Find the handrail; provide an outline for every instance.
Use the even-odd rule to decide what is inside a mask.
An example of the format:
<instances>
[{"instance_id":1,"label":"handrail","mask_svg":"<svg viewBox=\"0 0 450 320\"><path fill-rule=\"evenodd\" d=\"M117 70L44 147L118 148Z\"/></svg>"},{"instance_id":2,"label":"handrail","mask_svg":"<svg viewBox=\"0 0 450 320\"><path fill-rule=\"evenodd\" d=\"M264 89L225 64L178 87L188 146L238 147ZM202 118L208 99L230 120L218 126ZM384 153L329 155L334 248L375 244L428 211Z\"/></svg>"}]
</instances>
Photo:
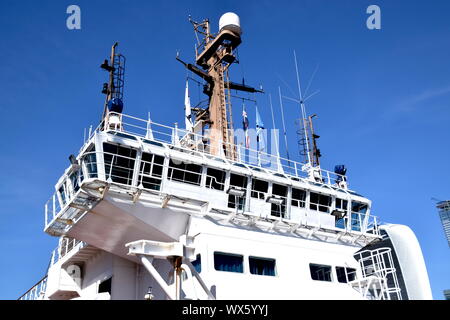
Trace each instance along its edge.
<instances>
[{"instance_id":1,"label":"handrail","mask_svg":"<svg viewBox=\"0 0 450 320\"><path fill-rule=\"evenodd\" d=\"M122 124L120 132L122 132L146 139L150 127L153 136L153 140L167 144L184 150L190 152L194 151L206 155L212 155L204 147L204 141L209 142L209 137L185 130L180 128L176 128L124 114L116 114L122 117ZM240 159L232 160L225 157L223 159L230 162L235 162L243 164L247 166L258 167L262 169L289 175L293 177L309 179L308 166L304 163L298 162L275 155L249 148L244 148L238 145L225 143L229 149L242 148L246 150L248 159ZM318 173L319 180L315 182L340 188L336 181L347 181L347 177L321 168L314 168ZM195 142L188 147L183 146L182 142L186 142L186 137L190 137L190 141ZM261 159L265 159L265 162L269 163L269 168L259 165ZM101 130L103 126L97 126L96 132ZM176 141L172 141L175 134L177 134ZM182 133L183 138L178 134ZM114 132L114 130L108 130ZM109 113L114 114L114 112Z\"/></svg>"},{"instance_id":2,"label":"handrail","mask_svg":"<svg viewBox=\"0 0 450 320\"><path fill-rule=\"evenodd\" d=\"M37 300L42 297L42 293L45 293L47 282L47 275L46 275L34 285L21 296L17 299L20 300Z\"/></svg>"}]
</instances>

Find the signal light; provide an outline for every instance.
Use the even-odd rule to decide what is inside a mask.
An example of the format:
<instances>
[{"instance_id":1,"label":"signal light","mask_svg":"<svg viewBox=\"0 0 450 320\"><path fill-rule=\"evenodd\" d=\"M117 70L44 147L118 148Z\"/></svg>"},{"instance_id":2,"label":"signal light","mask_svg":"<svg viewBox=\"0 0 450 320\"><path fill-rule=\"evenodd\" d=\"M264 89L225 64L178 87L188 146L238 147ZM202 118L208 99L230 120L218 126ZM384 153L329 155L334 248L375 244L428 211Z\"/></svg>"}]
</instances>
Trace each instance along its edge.
<instances>
[{"instance_id":1,"label":"signal light","mask_svg":"<svg viewBox=\"0 0 450 320\"><path fill-rule=\"evenodd\" d=\"M109 72L113 71L115 68L111 66L109 66L108 62L109 61L105 59L103 63L102 63L100 67L105 70Z\"/></svg>"},{"instance_id":2,"label":"signal light","mask_svg":"<svg viewBox=\"0 0 450 320\"><path fill-rule=\"evenodd\" d=\"M106 94L108 94L108 84L106 83L103 84L103 88L101 92L101 93Z\"/></svg>"}]
</instances>

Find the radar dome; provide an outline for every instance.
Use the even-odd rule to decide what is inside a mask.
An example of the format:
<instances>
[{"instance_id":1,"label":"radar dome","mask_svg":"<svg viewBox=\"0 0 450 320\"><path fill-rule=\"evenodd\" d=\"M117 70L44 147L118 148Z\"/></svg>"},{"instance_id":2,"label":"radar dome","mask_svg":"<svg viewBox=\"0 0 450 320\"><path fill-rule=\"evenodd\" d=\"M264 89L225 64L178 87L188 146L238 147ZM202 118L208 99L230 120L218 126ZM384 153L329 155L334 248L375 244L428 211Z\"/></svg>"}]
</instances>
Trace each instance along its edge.
<instances>
[{"instance_id":1,"label":"radar dome","mask_svg":"<svg viewBox=\"0 0 450 320\"><path fill-rule=\"evenodd\" d=\"M220 17L219 22L219 31L225 30L229 30L236 33L240 35L241 33L240 23L240 19L238 15L232 12L227 12Z\"/></svg>"}]
</instances>

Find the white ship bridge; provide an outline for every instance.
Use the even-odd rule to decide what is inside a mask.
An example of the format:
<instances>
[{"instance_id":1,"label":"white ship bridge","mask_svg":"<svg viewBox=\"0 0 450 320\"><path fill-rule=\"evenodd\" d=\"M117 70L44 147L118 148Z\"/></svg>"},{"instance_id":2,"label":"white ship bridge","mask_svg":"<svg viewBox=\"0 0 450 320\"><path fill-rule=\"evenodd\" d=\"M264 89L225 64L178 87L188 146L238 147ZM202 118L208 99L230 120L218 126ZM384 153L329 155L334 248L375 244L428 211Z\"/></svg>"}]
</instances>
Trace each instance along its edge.
<instances>
[{"instance_id":1,"label":"white ship bridge","mask_svg":"<svg viewBox=\"0 0 450 320\"><path fill-rule=\"evenodd\" d=\"M346 177L318 168L312 170L303 164L251 149L247 158L235 161L222 157L213 156L208 153L207 137L192 133L184 134L183 130L121 114L109 113L119 118L118 125L105 131L99 127L93 131L77 157L71 157L71 165L59 180L54 194L45 206L45 232L56 236L67 235L120 255L126 255L124 244L141 238L162 241L175 241L185 232L189 215L207 216L220 222L301 237L316 238L327 241L354 243L362 246L379 237L376 218L370 214L371 201L348 189ZM255 156L268 158L271 168L256 164Z\"/></svg>"}]
</instances>

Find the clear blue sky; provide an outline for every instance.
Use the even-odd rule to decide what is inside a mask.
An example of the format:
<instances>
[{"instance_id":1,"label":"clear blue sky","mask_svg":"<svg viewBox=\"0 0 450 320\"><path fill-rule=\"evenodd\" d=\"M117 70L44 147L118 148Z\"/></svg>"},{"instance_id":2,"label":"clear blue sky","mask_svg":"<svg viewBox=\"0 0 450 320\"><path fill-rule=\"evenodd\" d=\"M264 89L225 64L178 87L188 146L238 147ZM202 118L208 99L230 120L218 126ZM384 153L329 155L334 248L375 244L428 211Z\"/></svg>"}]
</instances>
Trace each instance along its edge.
<instances>
[{"instance_id":1,"label":"clear blue sky","mask_svg":"<svg viewBox=\"0 0 450 320\"><path fill-rule=\"evenodd\" d=\"M78 151L83 139L83 130L91 124L96 125L101 114L104 96L100 92L107 75L98 67L115 41L120 41L119 49L127 58L124 112L144 118L150 109L154 121L170 124L182 121L186 71L175 59L177 49L185 60L193 60L194 33L187 19L189 14L199 20L209 16L215 31L222 12L233 11L239 14L244 33L239 53L241 64L235 66L232 75L237 82L245 77L247 84L263 85L266 91L276 95L278 85L288 92L279 77L295 88L295 78L292 53L295 48L301 64L301 71L305 84L316 67L320 65L310 91L321 90L308 103L308 111L320 115L316 122L324 168L332 169L338 163L347 164L351 188L373 200L373 212L384 221L408 225L416 233L423 250L435 299L443 299L442 291L450 288L450 252L432 198L450 199L449 141L450 137L450 1L328 1L122 1L22 1L1 0L0 5L0 117L2 132L0 143L0 166L2 170L0 186L0 299L15 299L43 276L57 240L43 233L43 206L52 193L55 183L69 163L68 156ZM294 119L299 111L294 104L285 102L291 154L297 154ZM381 6L382 30L366 29L366 9L371 3ZM74 3L81 7L81 30L67 30L66 25L66 7ZM272 124L266 95L258 96L258 107L266 125ZM192 103L198 100L198 89L192 85ZM254 113L249 110L250 124L254 126ZM277 114L277 126L282 126Z\"/></svg>"}]
</instances>

